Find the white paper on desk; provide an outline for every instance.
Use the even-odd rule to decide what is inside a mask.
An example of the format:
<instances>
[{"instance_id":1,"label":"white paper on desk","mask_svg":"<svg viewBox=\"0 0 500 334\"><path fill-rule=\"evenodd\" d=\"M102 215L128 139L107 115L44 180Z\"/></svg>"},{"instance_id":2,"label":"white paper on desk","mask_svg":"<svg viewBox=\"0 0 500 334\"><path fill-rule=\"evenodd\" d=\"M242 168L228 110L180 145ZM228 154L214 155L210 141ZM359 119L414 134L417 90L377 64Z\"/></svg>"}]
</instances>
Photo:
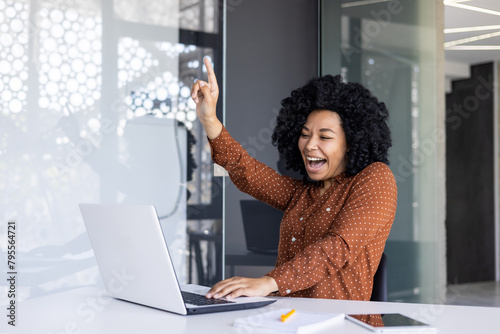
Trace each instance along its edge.
<instances>
[{"instance_id":1,"label":"white paper on desk","mask_svg":"<svg viewBox=\"0 0 500 334\"><path fill-rule=\"evenodd\" d=\"M255 327L269 329L273 331L288 333L307 333L331 325L332 323L344 318L344 314L338 313L332 313L332 314L297 311L288 319L284 322L281 321L281 315L290 312L290 309L278 309L248 317L236 319L233 325L237 327L243 327L250 328Z\"/></svg>"}]
</instances>

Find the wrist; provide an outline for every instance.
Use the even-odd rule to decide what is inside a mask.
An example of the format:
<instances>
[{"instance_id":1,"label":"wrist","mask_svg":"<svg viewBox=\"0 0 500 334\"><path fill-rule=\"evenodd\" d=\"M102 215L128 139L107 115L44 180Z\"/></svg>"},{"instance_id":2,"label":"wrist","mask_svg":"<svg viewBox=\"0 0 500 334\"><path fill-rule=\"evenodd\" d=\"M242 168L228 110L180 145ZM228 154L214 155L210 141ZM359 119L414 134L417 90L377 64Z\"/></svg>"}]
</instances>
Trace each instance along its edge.
<instances>
[{"instance_id":1,"label":"wrist","mask_svg":"<svg viewBox=\"0 0 500 334\"><path fill-rule=\"evenodd\" d=\"M273 278L269 276L263 276L263 277L266 281L266 283L268 287L268 294L279 291L279 288L274 278Z\"/></svg>"},{"instance_id":2,"label":"wrist","mask_svg":"<svg viewBox=\"0 0 500 334\"><path fill-rule=\"evenodd\" d=\"M207 119L203 120L199 119L209 139L212 140L216 138L221 134L223 126L221 122L216 118L214 119Z\"/></svg>"}]
</instances>

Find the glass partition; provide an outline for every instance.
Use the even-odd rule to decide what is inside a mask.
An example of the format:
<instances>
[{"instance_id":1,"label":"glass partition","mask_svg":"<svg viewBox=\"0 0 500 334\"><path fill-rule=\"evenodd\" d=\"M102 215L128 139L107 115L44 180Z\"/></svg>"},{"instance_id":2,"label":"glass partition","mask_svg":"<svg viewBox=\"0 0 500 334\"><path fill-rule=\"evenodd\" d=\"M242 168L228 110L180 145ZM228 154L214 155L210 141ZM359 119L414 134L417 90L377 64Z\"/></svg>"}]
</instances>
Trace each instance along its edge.
<instances>
[{"instance_id":1,"label":"glass partition","mask_svg":"<svg viewBox=\"0 0 500 334\"><path fill-rule=\"evenodd\" d=\"M361 82L386 104L390 113L390 121L393 143L390 153L390 166L396 178L398 187L398 207L396 217L385 251L388 258L388 279L389 299L393 301L444 303L445 282L444 227L444 177L444 156L443 151L444 139L442 98L444 94L441 87L440 70L438 65L442 59L443 53L440 36L442 32L442 3L427 1L328 1L322 2L321 73L341 73L347 81Z\"/></svg>"},{"instance_id":2,"label":"glass partition","mask_svg":"<svg viewBox=\"0 0 500 334\"><path fill-rule=\"evenodd\" d=\"M221 7L218 0L174 0L147 2L135 0L106 1L98 0L79 2L63 0L17 1L0 1L0 90L1 94L0 151L1 226L5 227L8 220L16 220L18 228L18 289L21 299L101 282L78 206L79 202L152 204L156 206L180 282L206 283L222 278L216 261L221 258L221 226L222 205L219 181L212 179L210 152L205 136L196 119L195 107L189 96L194 79L207 76L201 62L207 55L220 71L222 62ZM0 230L0 247L3 255L7 247L7 227Z\"/></svg>"},{"instance_id":3,"label":"glass partition","mask_svg":"<svg viewBox=\"0 0 500 334\"><path fill-rule=\"evenodd\" d=\"M79 202L112 203L153 203L157 208L181 283L211 284L222 278L222 234L223 178L213 178L210 151L203 130L195 118L194 106L189 97L189 89L195 78L205 77L202 61L207 54L214 64L220 87L224 87L223 76L223 0L116 1L96 0L77 3L69 0L0 0L0 81L1 107L0 138L0 226L6 227L8 220L16 220L18 228L20 299L47 294L101 281L78 207ZM389 296L391 300L440 302L444 289L444 223L440 213L443 196L442 144L439 73L437 64L441 51L438 37L438 19L442 4L428 1L343 1L321 0L321 73L343 73L347 80L364 82L390 109L394 144L391 153L391 167L398 181L399 201L397 216L386 250L389 263ZM264 109L270 112L259 127L257 147L270 144L266 137L276 102L315 73L315 68L281 90ZM244 15L247 2L232 2L233 21ZM7 227L0 230L0 249L5 259ZM277 2L265 10L283 11ZM315 40L305 33L303 43ZM222 102L217 116L222 120ZM282 78L291 71L282 69ZM219 101L224 101L222 88Z\"/></svg>"}]
</instances>

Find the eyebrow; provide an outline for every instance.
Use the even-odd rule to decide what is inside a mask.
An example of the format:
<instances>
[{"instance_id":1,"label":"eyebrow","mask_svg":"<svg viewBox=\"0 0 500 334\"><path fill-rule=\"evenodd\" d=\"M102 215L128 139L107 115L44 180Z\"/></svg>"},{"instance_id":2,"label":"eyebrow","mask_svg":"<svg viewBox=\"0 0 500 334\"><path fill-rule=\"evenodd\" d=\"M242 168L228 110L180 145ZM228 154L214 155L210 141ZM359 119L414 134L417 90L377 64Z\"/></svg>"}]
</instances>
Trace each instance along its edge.
<instances>
[{"instance_id":1,"label":"eyebrow","mask_svg":"<svg viewBox=\"0 0 500 334\"><path fill-rule=\"evenodd\" d=\"M318 130L320 131L318 132L333 132L331 133L335 134L337 133L333 130L328 128L322 128ZM304 129L308 131L310 131L310 129L305 126L303 126L303 130Z\"/></svg>"}]
</instances>

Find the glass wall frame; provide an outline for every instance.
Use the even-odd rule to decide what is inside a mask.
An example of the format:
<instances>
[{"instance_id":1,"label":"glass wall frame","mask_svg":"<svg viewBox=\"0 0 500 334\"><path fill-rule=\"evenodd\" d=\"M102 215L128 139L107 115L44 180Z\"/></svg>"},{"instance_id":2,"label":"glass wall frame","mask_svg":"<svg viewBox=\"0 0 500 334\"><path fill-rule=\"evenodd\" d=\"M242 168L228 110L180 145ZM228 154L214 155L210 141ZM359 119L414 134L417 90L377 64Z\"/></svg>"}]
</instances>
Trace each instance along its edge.
<instances>
[{"instance_id":1,"label":"glass wall frame","mask_svg":"<svg viewBox=\"0 0 500 334\"><path fill-rule=\"evenodd\" d=\"M444 98L443 69L444 53L442 40L443 22L443 4L439 2L395 0L387 1L341 1L321 0L321 34L320 75L341 73L347 81L361 82L389 108L393 145L390 151L390 167L396 178L398 189L398 207L394 224L385 249L388 259L388 279L389 299L393 301L445 303L445 284L446 280L444 218Z\"/></svg>"}]
</instances>

